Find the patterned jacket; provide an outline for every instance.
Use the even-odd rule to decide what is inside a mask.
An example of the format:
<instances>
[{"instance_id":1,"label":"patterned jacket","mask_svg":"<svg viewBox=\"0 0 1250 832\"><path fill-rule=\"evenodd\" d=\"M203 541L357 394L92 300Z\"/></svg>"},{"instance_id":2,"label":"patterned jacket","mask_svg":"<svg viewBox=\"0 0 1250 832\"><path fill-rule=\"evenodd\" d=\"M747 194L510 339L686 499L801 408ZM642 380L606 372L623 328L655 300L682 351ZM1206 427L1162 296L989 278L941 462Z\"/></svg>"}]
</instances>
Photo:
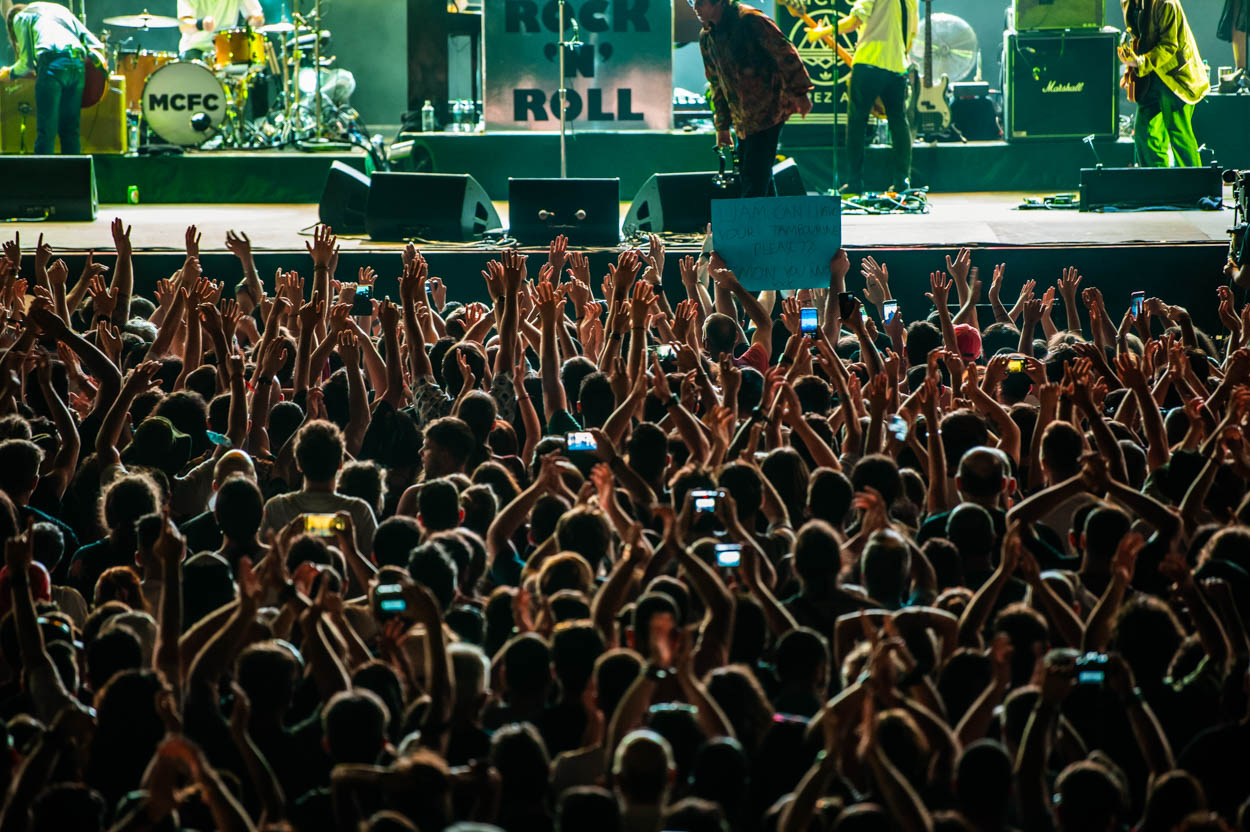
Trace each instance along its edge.
<instances>
[{"instance_id":1,"label":"patterned jacket","mask_svg":"<svg viewBox=\"0 0 1250 832\"><path fill-rule=\"evenodd\" d=\"M813 85L797 51L772 20L756 9L727 1L721 22L703 30L699 39L706 75L711 87L714 122L717 130L728 130L732 125L739 139L770 128L787 119L788 104L813 89Z\"/></svg>"},{"instance_id":2,"label":"patterned jacket","mask_svg":"<svg viewBox=\"0 0 1250 832\"><path fill-rule=\"evenodd\" d=\"M1121 0L1128 26L1135 36L1141 38L1138 74L1144 78L1156 74L1167 87L1187 104L1197 104L1210 89L1208 74L1204 67L1195 38L1188 24L1180 0ZM1133 30L1133 18L1138 17L1137 24L1139 31ZM1139 15L1133 13L1134 7L1145 10Z\"/></svg>"}]
</instances>

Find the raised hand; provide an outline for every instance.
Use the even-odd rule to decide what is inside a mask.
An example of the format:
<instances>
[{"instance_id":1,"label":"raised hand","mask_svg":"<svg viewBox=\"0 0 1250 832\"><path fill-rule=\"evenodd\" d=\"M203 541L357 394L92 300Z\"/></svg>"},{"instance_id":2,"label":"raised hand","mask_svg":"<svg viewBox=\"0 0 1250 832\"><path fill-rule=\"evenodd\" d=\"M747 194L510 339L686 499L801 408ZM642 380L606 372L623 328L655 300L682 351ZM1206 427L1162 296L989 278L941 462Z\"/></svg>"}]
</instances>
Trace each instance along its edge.
<instances>
[{"instance_id":1,"label":"raised hand","mask_svg":"<svg viewBox=\"0 0 1250 832\"><path fill-rule=\"evenodd\" d=\"M591 279L589 263L585 255L580 252L573 252L568 254L568 274L570 278L576 281L580 281L588 287L591 285Z\"/></svg>"},{"instance_id":2,"label":"raised hand","mask_svg":"<svg viewBox=\"0 0 1250 832\"><path fill-rule=\"evenodd\" d=\"M645 281L639 281L634 284L630 313L631 327L636 330L646 327L650 305L655 299L655 291L651 284Z\"/></svg>"},{"instance_id":3,"label":"raised hand","mask_svg":"<svg viewBox=\"0 0 1250 832\"><path fill-rule=\"evenodd\" d=\"M948 301L949 291L952 285L951 281L946 279L944 275L940 272L933 272L930 276L930 283L931 291L926 293L926 297L931 301L939 312L948 308Z\"/></svg>"},{"instance_id":4,"label":"raised hand","mask_svg":"<svg viewBox=\"0 0 1250 832\"><path fill-rule=\"evenodd\" d=\"M336 349L346 366L355 367L359 366L360 348L358 338L355 332L349 329L339 333Z\"/></svg>"},{"instance_id":5,"label":"raised hand","mask_svg":"<svg viewBox=\"0 0 1250 832\"><path fill-rule=\"evenodd\" d=\"M2 247L5 258L12 264L14 273L20 273L22 255L20 244L20 232L15 232L15 238L11 241L3 241Z\"/></svg>"},{"instance_id":6,"label":"raised hand","mask_svg":"<svg viewBox=\"0 0 1250 832\"><path fill-rule=\"evenodd\" d=\"M544 326L554 325L558 308L554 289L549 281L540 281L535 288L536 300L540 315Z\"/></svg>"},{"instance_id":7,"label":"raised hand","mask_svg":"<svg viewBox=\"0 0 1250 832\"><path fill-rule=\"evenodd\" d=\"M41 233L38 240L35 253L35 265L37 270L45 269L52 256L52 247L44 242L43 234Z\"/></svg>"},{"instance_id":8,"label":"raised hand","mask_svg":"<svg viewBox=\"0 0 1250 832\"><path fill-rule=\"evenodd\" d=\"M319 269L323 268L328 270L335 255L335 248L337 244L337 239L328 225L320 224L315 227L313 241L305 243L307 251L314 263L314 267Z\"/></svg>"},{"instance_id":9,"label":"raised hand","mask_svg":"<svg viewBox=\"0 0 1250 832\"><path fill-rule=\"evenodd\" d=\"M959 286L966 287L968 275L971 265L971 250L965 247L959 250L953 261L948 254L945 259L947 272Z\"/></svg>"},{"instance_id":10,"label":"raised hand","mask_svg":"<svg viewBox=\"0 0 1250 832\"><path fill-rule=\"evenodd\" d=\"M226 248L235 256L241 260L246 261L252 257L252 252L250 239L246 233L228 230L226 234L225 243Z\"/></svg>"},{"instance_id":11,"label":"raised hand","mask_svg":"<svg viewBox=\"0 0 1250 832\"><path fill-rule=\"evenodd\" d=\"M63 290L67 281L68 273L68 267L64 260L59 258L48 266L47 273L49 284L55 288L59 287Z\"/></svg>"},{"instance_id":12,"label":"raised hand","mask_svg":"<svg viewBox=\"0 0 1250 832\"><path fill-rule=\"evenodd\" d=\"M567 250L568 240L565 235L561 234L549 243L548 258L548 265L557 280L562 271L565 262L567 258Z\"/></svg>"},{"instance_id":13,"label":"raised hand","mask_svg":"<svg viewBox=\"0 0 1250 832\"><path fill-rule=\"evenodd\" d=\"M196 225L190 225L186 230L184 237L185 248L187 258L198 258L200 251L199 246L202 236L198 231Z\"/></svg>"},{"instance_id":14,"label":"raised hand","mask_svg":"<svg viewBox=\"0 0 1250 832\"><path fill-rule=\"evenodd\" d=\"M121 258L128 257L132 254L132 246L130 237L132 227L128 225L124 226L120 218L114 218L110 226L111 234L117 256ZM88 261L90 264L90 256Z\"/></svg>"},{"instance_id":15,"label":"raised hand","mask_svg":"<svg viewBox=\"0 0 1250 832\"><path fill-rule=\"evenodd\" d=\"M93 316L98 317L111 317L119 298L119 287L114 287L111 291L107 289L102 278L98 275L93 277L91 282L88 286L88 293L92 299L93 307Z\"/></svg>"},{"instance_id":16,"label":"raised hand","mask_svg":"<svg viewBox=\"0 0 1250 832\"><path fill-rule=\"evenodd\" d=\"M1069 300L1074 300L1082 279L1075 267L1066 267L1063 272L1056 285L1063 296L1066 304Z\"/></svg>"},{"instance_id":17,"label":"raised hand","mask_svg":"<svg viewBox=\"0 0 1250 832\"><path fill-rule=\"evenodd\" d=\"M528 257L515 250L508 249L501 253L502 265L501 275L503 292L517 292L525 278L527 270L526 262Z\"/></svg>"}]
</instances>

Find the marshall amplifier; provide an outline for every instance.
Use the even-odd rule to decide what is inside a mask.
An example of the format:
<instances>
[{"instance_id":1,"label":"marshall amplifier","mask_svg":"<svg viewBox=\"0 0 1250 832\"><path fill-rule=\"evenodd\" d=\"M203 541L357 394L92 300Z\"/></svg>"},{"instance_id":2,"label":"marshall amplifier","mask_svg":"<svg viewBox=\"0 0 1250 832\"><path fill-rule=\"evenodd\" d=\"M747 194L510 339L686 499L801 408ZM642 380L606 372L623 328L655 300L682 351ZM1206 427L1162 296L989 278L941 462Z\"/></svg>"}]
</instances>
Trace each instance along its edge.
<instances>
[{"instance_id":1,"label":"marshall amplifier","mask_svg":"<svg viewBox=\"0 0 1250 832\"><path fill-rule=\"evenodd\" d=\"M1069 29L1100 29L1105 23L1105 7L1104 0L1014 0L1014 28L1018 31L1058 30Z\"/></svg>"},{"instance_id":2,"label":"marshall amplifier","mask_svg":"<svg viewBox=\"0 0 1250 832\"><path fill-rule=\"evenodd\" d=\"M1116 139L1118 134L1119 63L1116 53L1118 33L1111 31L1025 34L1008 30L1004 39L1004 70L1006 74L1004 109L1007 141L1070 139L1079 140L1091 135L1099 139Z\"/></svg>"}]
</instances>

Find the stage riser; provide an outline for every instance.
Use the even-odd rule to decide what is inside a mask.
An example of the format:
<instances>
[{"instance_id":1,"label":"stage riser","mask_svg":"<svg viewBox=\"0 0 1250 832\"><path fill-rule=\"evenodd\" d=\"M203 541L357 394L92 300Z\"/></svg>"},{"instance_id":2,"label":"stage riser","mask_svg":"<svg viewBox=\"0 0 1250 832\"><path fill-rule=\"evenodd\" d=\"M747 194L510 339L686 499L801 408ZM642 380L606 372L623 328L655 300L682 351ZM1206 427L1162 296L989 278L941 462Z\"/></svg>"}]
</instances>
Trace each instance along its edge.
<instances>
[{"instance_id":1,"label":"stage riser","mask_svg":"<svg viewBox=\"0 0 1250 832\"><path fill-rule=\"evenodd\" d=\"M1120 319L1131 292L1139 289L1190 309L1196 324L1209 332L1220 331L1216 313L1215 292L1227 253L1227 245L1199 243L1159 246L1149 245L974 248L973 261L986 275L994 263L1007 263L1007 280L1003 301L1010 306L1023 279L1036 278L1040 288L1053 284L1064 266L1076 266L1084 276L1084 284L1100 287L1115 321ZM849 250L852 266L851 291L862 292L862 281L857 278L859 261L868 254L890 265L891 285L906 321L915 320L917 311L929 311L927 273L942 266L944 255L955 253L953 248L879 248ZM450 300L490 302L479 274L487 260L498 255L484 251L460 252L426 251L431 274L446 280ZM360 267L371 266L380 274L374 295L398 298L399 249L384 251L342 251L338 274L354 276ZM170 253L138 253L135 257L136 289L151 297L157 280L168 276L181 265L182 255ZM270 277L279 266L299 269L310 285L311 270L305 251L281 253L261 252L256 254L257 268L269 286ZM237 259L229 254L205 252L201 256L204 274L233 285L243 278ZM672 303L685 298L677 271L680 257L698 250L673 247L668 252L664 282ZM602 275L616 254L603 251L590 254L592 275ZM83 256L65 254L71 275L81 271ZM531 260L533 274L546 256L536 253ZM1054 311L1055 324L1064 326L1061 304ZM983 326L993 322L988 311L980 316ZM1081 312L1088 333L1088 318L1083 308ZM112 264L107 254L99 260Z\"/></svg>"}]
</instances>

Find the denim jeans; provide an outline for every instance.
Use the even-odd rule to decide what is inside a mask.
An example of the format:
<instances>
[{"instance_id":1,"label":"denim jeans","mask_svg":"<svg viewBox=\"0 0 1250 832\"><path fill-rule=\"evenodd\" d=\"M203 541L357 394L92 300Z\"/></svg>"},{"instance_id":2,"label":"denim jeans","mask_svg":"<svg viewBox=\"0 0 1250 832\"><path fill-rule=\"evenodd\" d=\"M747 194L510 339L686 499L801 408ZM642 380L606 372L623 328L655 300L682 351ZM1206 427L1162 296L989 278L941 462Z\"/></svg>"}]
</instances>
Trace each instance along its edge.
<instances>
[{"instance_id":1,"label":"denim jeans","mask_svg":"<svg viewBox=\"0 0 1250 832\"><path fill-rule=\"evenodd\" d=\"M785 121L774 126L739 139L739 170L742 197L753 197L776 196L776 190L772 174L773 167L776 163L776 157L780 134Z\"/></svg>"},{"instance_id":2,"label":"denim jeans","mask_svg":"<svg viewBox=\"0 0 1250 832\"><path fill-rule=\"evenodd\" d=\"M55 152L55 141L59 134L62 155L78 155L81 151L80 133L81 105L85 73L83 59L61 52L47 52L39 56L37 64L35 90L37 132L35 146L35 154L50 155Z\"/></svg>"},{"instance_id":3,"label":"denim jeans","mask_svg":"<svg viewBox=\"0 0 1250 832\"><path fill-rule=\"evenodd\" d=\"M906 113L907 81L904 76L867 64L855 67L851 77L847 132L848 168L847 189L853 193L862 193L864 189L863 169L867 140L866 134L868 119L876 99L881 98L886 111L893 149L892 186L901 189L907 187L911 172L912 136Z\"/></svg>"}]
</instances>

